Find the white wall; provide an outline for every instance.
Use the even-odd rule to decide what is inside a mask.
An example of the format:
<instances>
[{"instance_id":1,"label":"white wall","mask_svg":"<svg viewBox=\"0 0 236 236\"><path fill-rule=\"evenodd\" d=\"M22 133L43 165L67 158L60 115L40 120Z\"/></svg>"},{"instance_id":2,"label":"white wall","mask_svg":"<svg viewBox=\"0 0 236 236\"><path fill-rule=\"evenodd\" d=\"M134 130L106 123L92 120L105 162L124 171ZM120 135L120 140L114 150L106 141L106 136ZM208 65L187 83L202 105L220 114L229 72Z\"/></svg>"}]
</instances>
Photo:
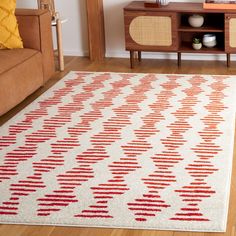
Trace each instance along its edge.
<instances>
[{"instance_id":1,"label":"white wall","mask_svg":"<svg viewBox=\"0 0 236 236\"><path fill-rule=\"evenodd\" d=\"M55 0L56 9L61 15L63 18L67 18L69 20L62 25L63 35L64 55L75 55L79 56L88 55L88 35L87 30L86 7L86 0ZM106 48L106 56L111 57L128 57L129 53L125 51L124 32L123 7L132 1L130 0L103 0L104 4L105 24ZM225 55L221 55L195 54L194 56L190 54L184 54L182 58L187 59L219 60L225 60ZM26 8L37 8L37 3L36 5L37 0L17 0L17 7ZM153 58L176 58L176 54L170 53L144 53L144 57ZM204 0L171 0L174 1L190 1L201 2ZM54 39L55 41L55 34Z\"/></svg>"},{"instance_id":2,"label":"white wall","mask_svg":"<svg viewBox=\"0 0 236 236\"><path fill-rule=\"evenodd\" d=\"M129 1L131 0L104 0L104 8L105 28L106 48L106 52L107 56L112 57L119 57L128 56L128 54L125 50L124 27L123 10L124 6L131 2Z\"/></svg>"},{"instance_id":3,"label":"white wall","mask_svg":"<svg viewBox=\"0 0 236 236\"><path fill-rule=\"evenodd\" d=\"M86 9L85 0L55 0L56 9L60 14L62 18L68 19L69 20L62 25L63 35L63 43L64 51L65 55L77 55L79 56L88 55L88 39L87 28ZM37 0L17 0L17 8L37 8ZM55 40L55 31L54 33L54 42Z\"/></svg>"}]
</instances>

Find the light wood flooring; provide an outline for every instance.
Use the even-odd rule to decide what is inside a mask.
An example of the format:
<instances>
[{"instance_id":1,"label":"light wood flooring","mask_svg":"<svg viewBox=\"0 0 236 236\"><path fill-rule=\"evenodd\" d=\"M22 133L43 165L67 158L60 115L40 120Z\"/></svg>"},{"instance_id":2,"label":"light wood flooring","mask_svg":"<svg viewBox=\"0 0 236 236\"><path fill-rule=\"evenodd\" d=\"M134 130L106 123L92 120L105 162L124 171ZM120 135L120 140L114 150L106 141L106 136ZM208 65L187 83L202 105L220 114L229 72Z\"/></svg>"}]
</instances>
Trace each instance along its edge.
<instances>
[{"instance_id":1,"label":"light wood flooring","mask_svg":"<svg viewBox=\"0 0 236 236\"><path fill-rule=\"evenodd\" d=\"M20 111L59 80L71 70L78 71L109 71L118 72L163 73L194 74L194 73L203 74L236 74L236 62L232 62L231 68L226 68L226 63L222 61L183 61L181 68L178 68L176 61L168 60L144 60L140 63L136 61L135 69L129 69L129 59L107 59L101 63L91 63L88 58L72 57L65 57L65 72L57 72L53 78L42 88L41 88L12 110L0 118L0 126ZM230 202L228 220L227 233L197 233L187 232L165 231L141 230L117 229L86 228L74 227L35 226L15 225L0 225L0 236L236 236L236 161L234 161L231 190ZM236 156L236 151L234 154L234 160ZM236 141L234 144L236 148ZM235 103L236 101L231 101Z\"/></svg>"}]
</instances>

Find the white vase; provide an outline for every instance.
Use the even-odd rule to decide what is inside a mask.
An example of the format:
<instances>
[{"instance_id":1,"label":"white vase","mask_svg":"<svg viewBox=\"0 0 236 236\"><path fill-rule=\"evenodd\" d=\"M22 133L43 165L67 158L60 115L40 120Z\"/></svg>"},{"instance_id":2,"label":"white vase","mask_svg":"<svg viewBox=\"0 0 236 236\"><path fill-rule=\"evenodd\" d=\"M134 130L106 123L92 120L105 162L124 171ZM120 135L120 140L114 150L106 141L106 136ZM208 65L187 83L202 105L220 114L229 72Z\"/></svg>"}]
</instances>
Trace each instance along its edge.
<instances>
[{"instance_id":1,"label":"white vase","mask_svg":"<svg viewBox=\"0 0 236 236\"><path fill-rule=\"evenodd\" d=\"M211 47L212 47L216 46L217 42L216 39L216 35L214 34L206 34L204 35L203 36L203 40L202 38L203 45L210 48Z\"/></svg>"},{"instance_id":2,"label":"white vase","mask_svg":"<svg viewBox=\"0 0 236 236\"><path fill-rule=\"evenodd\" d=\"M169 4L169 0L159 0L161 6L162 4L164 6Z\"/></svg>"},{"instance_id":3,"label":"white vase","mask_svg":"<svg viewBox=\"0 0 236 236\"><path fill-rule=\"evenodd\" d=\"M202 43L196 43L198 44L194 43L192 45L193 49L198 50L200 50L202 47Z\"/></svg>"},{"instance_id":4,"label":"white vase","mask_svg":"<svg viewBox=\"0 0 236 236\"><path fill-rule=\"evenodd\" d=\"M201 27L203 25L204 21L204 17L200 15L196 14L192 14L194 15L189 16L188 20L189 24L193 27Z\"/></svg>"}]
</instances>

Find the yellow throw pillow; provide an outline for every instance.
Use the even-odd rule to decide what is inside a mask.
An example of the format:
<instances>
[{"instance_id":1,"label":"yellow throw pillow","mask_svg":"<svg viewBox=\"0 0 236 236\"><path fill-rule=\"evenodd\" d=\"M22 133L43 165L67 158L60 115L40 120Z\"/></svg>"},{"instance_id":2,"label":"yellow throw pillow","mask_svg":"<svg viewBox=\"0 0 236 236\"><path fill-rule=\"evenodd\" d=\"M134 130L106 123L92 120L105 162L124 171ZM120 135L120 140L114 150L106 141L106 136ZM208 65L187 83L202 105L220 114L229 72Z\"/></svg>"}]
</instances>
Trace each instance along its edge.
<instances>
[{"instance_id":1,"label":"yellow throw pillow","mask_svg":"<svg viewBox=\"0 0 236 236\"><path fill-rule=\"evenodd\" d=\"M17 21L15 16L16 0L0 0L0 49L6 48L10 49L15 48L23 48L23 45L22 40L19 34L18 26Z\"/></svg>"}]
</instances>

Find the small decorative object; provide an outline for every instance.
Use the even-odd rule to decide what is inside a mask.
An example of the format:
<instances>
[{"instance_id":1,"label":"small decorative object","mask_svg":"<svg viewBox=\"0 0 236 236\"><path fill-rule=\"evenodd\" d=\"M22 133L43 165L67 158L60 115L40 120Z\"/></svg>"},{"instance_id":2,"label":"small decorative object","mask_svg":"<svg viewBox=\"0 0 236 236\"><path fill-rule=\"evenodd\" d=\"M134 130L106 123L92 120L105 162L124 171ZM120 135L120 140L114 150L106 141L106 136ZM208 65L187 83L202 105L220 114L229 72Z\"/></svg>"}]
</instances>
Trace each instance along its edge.
<instances>
[{"instance_id":1,"label":"small decorative object","mask_svg":"<svg viewBox=\"0 0 236 236\"><path fill-rule=\"evenodd\" d=\"M169 4L169 0L148 0L150 1L145 1L144 4L145 7L155 7L153 8L157 7L164 6Z\"/></svg>"},{"instance_id":2,"label":"small decorative object","mask_svg":"<svg viewBox=\"0 0 236 236\"><path fill-rule=\"evenodd\" d=\"M169 4L169 0L160 0L161 5L164 6L168 5Z\"/></svg>"},{"instance_id":3,"label":"small decorative object","mask_svg":"<svg viewBox=\"0 0 236 236\"><path fill-rule=\"evenodd\" d=\"M204 17L202 15L196 14L192 14L194 15L189 16L188 20L189 24L193 27L201 27L203 25L204 21Z\"/></svg>"},{"instance_id":4,"label":"small decorative object","mask_svg":"<svg viewBox=\"0 0 236 236\"><path fill-rule=\"evenodd\" d=\"M157 8L155 7L160 7L160 3L159 0L148 0L144 2L144 6L146 7Z\"/></svg>"},{"instance_id":5,"label":"small decorative object","mask_svg":"<svg viewBox=\"0 0 236 236\"><path fill-rule=\"evenodd\" d=\"M160 5L164 6L169 4L169 0L159 0L160 4Z\"/></svg>"},{"instance_id":6,"label":"small decorative object","mask_svg":"<svg viewBox=\"0 0 236 236\"><path fill-rule=\"evenodd\" d=\"M236 1L234 0L205 0L205 2L203 2L203 8L206 9L218 9L216 10L223 9L230 9L228 10L236 9Z\"/></svg>"},{"instance_id":7,"label":"small decorative object","mask_svg":"<svg viewBox=\"0 0 236 236\"><path fill-rule=\"evenodd\" d=\"M202 42L205 47L209 47L210 48L216 46L217 42L216 39L216 35L214 34L204 34L203 37Z\"/></svg>"},{"instance_id":8,"label":"small decorative object","mask_svg":"<svg viewBox=\"0 0 236 236\"><path fill-rule=\"evenodd\" d=\"M202 43L201 43L199 38L194 38L193 41L192 45L193 49L198 50L202 48Z\"/></svg>"}]
</instances>

